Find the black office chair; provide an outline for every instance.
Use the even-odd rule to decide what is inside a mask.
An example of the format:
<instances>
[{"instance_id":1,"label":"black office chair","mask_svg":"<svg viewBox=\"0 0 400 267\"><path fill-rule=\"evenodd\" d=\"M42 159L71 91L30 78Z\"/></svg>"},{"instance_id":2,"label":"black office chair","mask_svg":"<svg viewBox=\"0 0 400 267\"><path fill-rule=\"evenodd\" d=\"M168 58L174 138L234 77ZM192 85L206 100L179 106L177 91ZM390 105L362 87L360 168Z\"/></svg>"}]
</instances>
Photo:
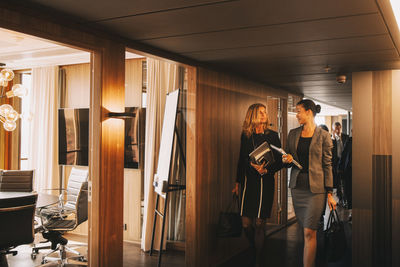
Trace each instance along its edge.
<instances>
[{"instance_id":1,"label":"black office chair","mask_svg":"<svg viewBox=\"0 0 400 267\"><path fill-rule=\"evenodd\" d=\"M7 267L8 265L6 254L11 254L15 256L18 252L11 250L20 245L33 243L34 238L34 233L33 224L37 198L37 194L32 194L32 195L0 202L0 266Z\"/></svg>"},{"instance_id":2,"label":"black office chair","mask_svg":"<svg viewBox=\"0 0 400 267\"><path fill-rule=\"evenodd\" d=\"M32 247L32 258L35 258L39 251L39 250L51 248L53 251L42 257L42 265L49 261L56 260L61 261L61 266L65 266L67 262L66 253L68 251L76 254L76 258L81 261L85 261L84 257L78 252L67 246L68 240L62 236L65 232L73 231L80 224L87 220L88 216L88 171L73 168L70 175L66 192L67 201L64 203L63 199L64 193L60 197L60 201L57 205L45 208L40 211L40 216L42 224L42 235L46 240L51 242L51 246L41 247ZM60 257L55 258L48 256L58 250Z\"/></svg>"},{"instance_id":3,"label":"black office chair","mask_svg":"<svg viewBox=\"0 0 400 267\"><path fill-rule=\"evenodd\" d=\"M32 192L33 190L33 175L34 171L32 170L0 170L0 192Z\"/></svg>"}]
</instances>

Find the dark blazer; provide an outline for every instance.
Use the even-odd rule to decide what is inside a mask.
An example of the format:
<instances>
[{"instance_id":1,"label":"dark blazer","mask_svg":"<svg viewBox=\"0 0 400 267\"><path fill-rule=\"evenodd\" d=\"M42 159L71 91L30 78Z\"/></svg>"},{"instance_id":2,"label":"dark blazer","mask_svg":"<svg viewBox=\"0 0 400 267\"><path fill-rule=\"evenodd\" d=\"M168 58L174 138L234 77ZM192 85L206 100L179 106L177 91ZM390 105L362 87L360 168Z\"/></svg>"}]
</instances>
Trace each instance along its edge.
<instances>
[{"instance_id":1,"label":"dark blazer","mask_svg":"<svg viewBox=\"0 0 400 267\"><path fill-rule=\"evenodd\" d=\"M237 170L237 175L236 182L243 183L246 175L255 179L259 177L259 173L250 165L250 161L249 154L254 150L254 146L252 142L252 137L248 138L243 132L241 138L241 144ZM265 176L274 176L274 173L278 171L283 167L281 154L274 150L272 150L274 156L275 162L267 167L268 172ZM265 133L265 139L268 143L281 148L281 143L277 132L268 129Z\"/></svg>"},{"instance_id":2,"label":"dark blazer","mask_svg":"<svg viewBox=\"0 0 400 267\"><path fill-rule=\"evenodd\" d=\"M338 163L339 158L337 156L337 142L335 138L333 136L332 143L333 141L332 159L333 164L335 167ZM349 140L349 136L346 134L341 133L341 138L343 145L343 150L346 145L347 141Z\"/></svg>"},{"instance_id":3,"label":"dark blazer","mask_svg":"<svg viewBox=\"0 0 400 267\"><path fill-rule=\"evenodd\" d=\"M316 193L325 193L327 187L333 187L332 166L332 142L330 134L326 131L316 126L311 142L309 150L309 179L311 192ZM292 155L295 160L299 161L297 154L297 148L300 137L301 136L302 126L289 131L286 148L286 152ZM297 177L300 171L294 164L291 171L289 187L294 188L296 187Z\"/></svg>"}]
</instances>

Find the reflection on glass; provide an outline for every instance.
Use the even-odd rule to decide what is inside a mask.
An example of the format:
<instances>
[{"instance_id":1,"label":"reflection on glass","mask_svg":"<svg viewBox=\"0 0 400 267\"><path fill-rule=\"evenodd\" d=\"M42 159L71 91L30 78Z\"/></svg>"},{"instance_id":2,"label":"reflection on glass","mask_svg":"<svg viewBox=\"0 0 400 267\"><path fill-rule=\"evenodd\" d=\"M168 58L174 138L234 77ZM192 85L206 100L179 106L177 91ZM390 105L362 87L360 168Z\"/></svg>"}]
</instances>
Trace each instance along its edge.
<instances>
[{"instance_id":1,"label":"reflection on glass","mask_svg":"<svg viewBox=\"0 0 400 267\"><path fill-rule=\"evenodd\" d=\"M133 107L125 108L125 112L136 114L133 118L129 118L125 119L125 138L124 161L124 168L139 168L139 112L139 108Z\"/></svg>"},{"instance_id":2,"label":"reflection on glass","mask_svg":"<svg viewBox=\"0 0 400 267\"><path fill-rule=\"evenodd\" d=\"M79 165L88 166L88 144L89 122L89 109L59 109L59 164L66 165Z\"/></svg>"}]
</instances>

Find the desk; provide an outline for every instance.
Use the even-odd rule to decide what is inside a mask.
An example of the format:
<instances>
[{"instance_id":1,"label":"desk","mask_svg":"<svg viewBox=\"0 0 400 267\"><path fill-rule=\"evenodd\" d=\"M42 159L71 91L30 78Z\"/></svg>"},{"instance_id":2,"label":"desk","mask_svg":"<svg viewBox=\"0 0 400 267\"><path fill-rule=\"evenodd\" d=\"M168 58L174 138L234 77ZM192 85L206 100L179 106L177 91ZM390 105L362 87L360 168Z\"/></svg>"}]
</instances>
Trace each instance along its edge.
<instances>
[{"instance_id":1,"label":"desk","mask_svg":"<svg viewBox=\"0 0 400 267\"><path fill-rule=\"evenodd\" d=\"M37 192L0 192L0 208L4 208L11 207L20 206L29 204L33 203L31 201L32 198L37 196Z\"/></svg>"},{"instance_id":2,"label":"desk","mask_svg":"<svg viewBox=\"0 0 400 267\"><path fill-rule=\"evenodd\" d=\"M36 195L38 195L38 197L36 207L38 208L42 208L51 205L55 204L58 202L59 198L58 196L42 193L37 194L36 192L0 192L0 207L9 207L16 206L15 204L19 205L23 205L24 202L28 200L32 197Z\"/></svg>"}]
</instances>

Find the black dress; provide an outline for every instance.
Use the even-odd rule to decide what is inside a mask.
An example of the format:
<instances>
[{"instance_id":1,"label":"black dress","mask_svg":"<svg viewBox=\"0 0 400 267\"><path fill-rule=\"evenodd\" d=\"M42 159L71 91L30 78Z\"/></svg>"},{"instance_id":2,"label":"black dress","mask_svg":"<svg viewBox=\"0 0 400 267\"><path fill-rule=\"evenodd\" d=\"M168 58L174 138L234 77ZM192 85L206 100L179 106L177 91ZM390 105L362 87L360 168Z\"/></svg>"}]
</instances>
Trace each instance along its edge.
<instances>
[{"instance_id":1,"label":"black dress","mask_svg":"<svg viewBox=\"0 0 400 267\"><path fill-rule=\"evenodd\" d=\"M241 184L241 216L261 218L264 219L270 217L274 196L274 174L283 167L281 154L273 150L273 152L275 162L267 167L268 173L261 176L250 164L249 154L257 147L265 141L269 144L271 144L281 148L281 143L277 132L268 129L264 134L252 134L249 139L244 133L241 137L241 144L237 172L237 177L236 181Z\"/></svg>"}]
</instances>

